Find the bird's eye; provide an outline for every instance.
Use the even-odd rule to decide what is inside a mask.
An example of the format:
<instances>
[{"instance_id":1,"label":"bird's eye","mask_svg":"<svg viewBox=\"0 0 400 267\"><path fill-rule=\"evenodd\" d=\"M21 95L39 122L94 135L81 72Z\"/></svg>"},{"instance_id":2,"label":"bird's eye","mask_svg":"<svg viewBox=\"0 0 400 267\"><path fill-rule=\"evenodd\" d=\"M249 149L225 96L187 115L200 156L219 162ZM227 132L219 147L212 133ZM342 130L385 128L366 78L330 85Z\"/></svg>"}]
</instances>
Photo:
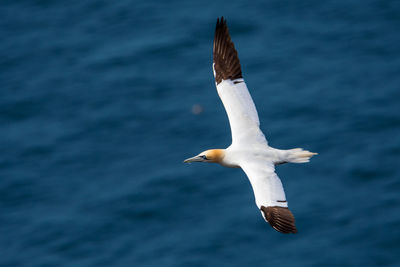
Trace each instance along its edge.
<instances>
[{"instance_id":1,"label":"bird's eye","mask_svg":"<svg viewBox=\"0 0 400 267\"><path fill-rule=\"evenodd\" d=\"M207 160L207 157L205 155L201 155L200 157L205 160Z\"/></svg>"}]
</instances>

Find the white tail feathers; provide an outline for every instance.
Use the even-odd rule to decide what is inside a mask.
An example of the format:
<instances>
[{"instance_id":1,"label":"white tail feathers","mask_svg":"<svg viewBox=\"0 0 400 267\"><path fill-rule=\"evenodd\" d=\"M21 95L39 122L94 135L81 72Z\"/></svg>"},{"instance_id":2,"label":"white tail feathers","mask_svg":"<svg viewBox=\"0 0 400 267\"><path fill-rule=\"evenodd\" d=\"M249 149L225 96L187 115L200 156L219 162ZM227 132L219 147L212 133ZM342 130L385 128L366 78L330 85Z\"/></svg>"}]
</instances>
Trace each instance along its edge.
<instances>
[{"instance_id":1,"label":"white tail feathers","mask_svg":"<svg viewBox=\"0 0 400 267\"><path fill-rule=\"evenodd\" d=\"M304 163L309 162L311 157L315 155L318 155L318 153L314 153L306 150L304 150L301 148L297 148L293 149L287 150L287 162L296 163Z\"/></svg>"}]
</instances>

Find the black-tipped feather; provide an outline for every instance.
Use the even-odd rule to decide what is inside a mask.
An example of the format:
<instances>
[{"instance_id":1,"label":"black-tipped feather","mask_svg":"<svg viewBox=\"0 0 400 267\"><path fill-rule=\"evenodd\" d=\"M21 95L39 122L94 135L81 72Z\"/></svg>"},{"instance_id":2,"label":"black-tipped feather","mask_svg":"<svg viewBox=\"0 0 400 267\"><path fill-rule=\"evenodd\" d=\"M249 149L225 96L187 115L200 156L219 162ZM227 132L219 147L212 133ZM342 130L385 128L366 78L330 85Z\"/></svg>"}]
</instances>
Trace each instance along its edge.
<instances>
[{"instance_id":1,"label":"black-tipped feather","mask_svg":"<svg viewBox=\"0 0 400 267\"><path fill-rule=\"evenodd\" d=\"M289 209L284 207L280 207L276 206L272 207L268 207L262 206L261 209L264 215L264 217L270 224L274 229L282 233L297 233L297 230L295 224L295 219L293 215Z\"/></svg>"},{"instance_id":2,"label":"black-tipped feather","mask_svg":"<svg viewBox=\"0 0 400 267\"><path fill-rule=\"evenodd\" d=\"M226 22L222 16L221 19L217 19L213 48L213 58L215 74L215 78L217 85L223 80L228 80L226 79L234 80L242 77L241 67L237 52L231 39Z\"/></svg>"}]
</instances>

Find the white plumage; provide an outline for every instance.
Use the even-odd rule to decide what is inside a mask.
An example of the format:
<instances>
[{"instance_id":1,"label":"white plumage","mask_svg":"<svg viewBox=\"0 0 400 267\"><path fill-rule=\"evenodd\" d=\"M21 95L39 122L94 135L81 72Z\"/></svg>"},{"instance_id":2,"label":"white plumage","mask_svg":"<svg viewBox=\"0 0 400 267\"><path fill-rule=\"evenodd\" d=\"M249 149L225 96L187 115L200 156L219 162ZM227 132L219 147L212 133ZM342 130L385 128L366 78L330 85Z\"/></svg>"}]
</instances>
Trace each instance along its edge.
<instances>
[{"instance_id":1,"label":"white plumage","mask_svg":"<svg viewBox=\"0 0 400 267\"><path fill-rule=\"evenodd\" d=\"M224 80L220 83L216 85L218 93L223 103L228 116L231 128L232 138L232 144L255 143L260 143L267 144L267 142L264 135L259 128L260 124L256 108L243 79L241 78L233 81L231 80ZM236 84L233 82L239 82L237 81L242 81Z\"/></svg>"},{"instance_id":2,"label":"white plumage","mask_svg":"<svg viewBox=\"0 0 400 267\"><path fill-rule=\"evenodd\" d=\"M299 148L286 150L275 149L269 146L265 137L260 128L260 123L256 108L242 76L241 68L238 56L230 37L226 21L222 18L217 20L213 50L213 69L218 93L222 101L228 116L232 135L232 144L226 149L213 149L205 151L194 157L188 159L183 162L208 162L217 163L229 167L240 167L245 172L249 179L254 192L256 204L265 220L270 223L273 228L282 233L296 233L295 218L288 208L284 190L281 181L275 172L275 165L291 162L296 163L308 162L311 157L317 154Z\"/></svg>"}]
</instances>

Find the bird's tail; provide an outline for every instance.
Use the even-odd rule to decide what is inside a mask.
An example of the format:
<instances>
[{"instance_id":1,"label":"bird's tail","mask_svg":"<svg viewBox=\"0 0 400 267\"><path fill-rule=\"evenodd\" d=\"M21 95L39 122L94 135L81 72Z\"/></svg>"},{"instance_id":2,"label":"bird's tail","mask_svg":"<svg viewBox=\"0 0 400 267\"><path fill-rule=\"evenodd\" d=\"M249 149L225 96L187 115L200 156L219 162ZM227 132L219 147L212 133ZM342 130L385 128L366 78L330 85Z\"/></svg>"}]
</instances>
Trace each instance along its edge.
<instances>
[{"instance_id":1,"label":"bird's tail","mask_svg":"<svg viewBox=\"0 0 400 267\"><path fill-rule=\"evenodd\" d=\"M304 163L309 162L311 157L315 155L318 155L318 153L314 153L306 150L304 150L301 148L297 148L293 149L287 150L287 162L294 163Z\"/></svg>"}]
</instances>

